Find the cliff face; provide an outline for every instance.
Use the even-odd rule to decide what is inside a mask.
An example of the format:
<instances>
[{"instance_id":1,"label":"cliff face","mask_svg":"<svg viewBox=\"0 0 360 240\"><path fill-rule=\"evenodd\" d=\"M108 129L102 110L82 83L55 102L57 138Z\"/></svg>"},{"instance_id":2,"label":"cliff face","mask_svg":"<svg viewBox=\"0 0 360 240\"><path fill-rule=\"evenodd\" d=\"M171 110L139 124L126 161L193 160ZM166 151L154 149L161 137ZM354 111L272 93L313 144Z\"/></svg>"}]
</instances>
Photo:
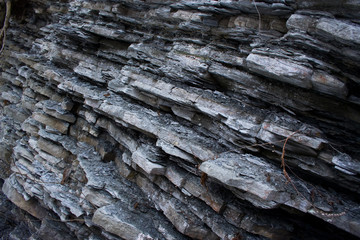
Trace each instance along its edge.
<instances>
[{"instance_id":1,"label":"cliff face","mask_svg":"<svg viewBox=\"0 0 360 240\"><path fill-rule=\"evenodd\" d=\"M0 39L4 45L0 66L1 107L0 152L1 177L4 181L2 191L21 211L2 199L1 212L8 215L20 214L23 218L12 221L19 225L11 232L13 237L43 239L136 239L354 239L360 237L360 93L360 1L304 0L241 0L237 1L223 0L109 0L99 1L77 0L49 1L38 0L20 1L12 0L9 25ZM2 2L0 20L5 27L9 5ZM25 235L20 226L30 230Z\"/></svg>"}]
</instances>

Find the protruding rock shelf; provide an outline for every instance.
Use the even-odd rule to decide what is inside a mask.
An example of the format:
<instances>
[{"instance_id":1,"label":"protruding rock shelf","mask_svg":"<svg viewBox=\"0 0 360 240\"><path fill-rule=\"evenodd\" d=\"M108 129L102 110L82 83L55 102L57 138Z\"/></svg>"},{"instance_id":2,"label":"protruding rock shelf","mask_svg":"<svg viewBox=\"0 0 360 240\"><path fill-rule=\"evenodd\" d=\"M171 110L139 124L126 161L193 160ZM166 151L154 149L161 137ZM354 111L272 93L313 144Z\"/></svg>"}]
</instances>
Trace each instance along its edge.
<instances>
[{"instance_id":1,"label":"protruding rock shelf","mask_svg":"<svg viewBox=\"0 0 360 240\"><path fill-rule=\"evenodd\" d=\"M8 217L0 222L0 236L9 239L82 239L97 240L184 239L228 240L251 239L360 239L360 1L304 0L68 0L59 1L29 0L11 0L11 20L6 24L7 1L0 1L0 26L4 26L0 38L2 49L0 65L0 160L1 174L0 214Z\"/></svg>"}]
</instances>

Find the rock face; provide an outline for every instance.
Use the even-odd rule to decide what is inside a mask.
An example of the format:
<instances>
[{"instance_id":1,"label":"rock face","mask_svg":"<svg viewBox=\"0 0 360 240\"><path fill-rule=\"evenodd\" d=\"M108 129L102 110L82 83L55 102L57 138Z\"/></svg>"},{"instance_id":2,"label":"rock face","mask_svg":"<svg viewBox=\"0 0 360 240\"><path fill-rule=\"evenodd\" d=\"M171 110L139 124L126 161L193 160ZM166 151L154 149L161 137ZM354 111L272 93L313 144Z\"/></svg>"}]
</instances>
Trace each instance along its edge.
<instances>
[{"instance_id":1,"label":"rock face","mask_svg":"<svg viewBox=\"0 0 360 240\"><path fill-rule=\"evenodd\" d=\"M360 237L360 39L360 1L306 0L105 0L101 1L77 0L50 1L38 0L9 0L0 2L0 19L3 30L0 39L4 47L1 57L0 95L0 162L3 194L22 210L17 209L1 196L1 213L13 215L21 211L23 219L11 221L13 228L5 228L6 221L1 223L2 235L18 239L238 239L355 239ZM7 25L8 11L11 4L11 17Z\"/></svg>"}]
</instances>

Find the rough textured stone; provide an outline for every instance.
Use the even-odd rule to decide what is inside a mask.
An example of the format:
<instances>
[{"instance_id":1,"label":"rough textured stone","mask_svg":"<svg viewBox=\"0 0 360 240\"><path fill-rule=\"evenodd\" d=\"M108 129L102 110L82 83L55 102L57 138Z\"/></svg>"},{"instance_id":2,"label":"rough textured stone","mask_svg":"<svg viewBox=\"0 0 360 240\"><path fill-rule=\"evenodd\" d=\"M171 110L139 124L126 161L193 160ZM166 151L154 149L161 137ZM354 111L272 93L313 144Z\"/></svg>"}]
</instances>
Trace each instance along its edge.
<instances>
[{"instance_id":1,"label":"rough textured stone","mask_svg":"<svg viewBox=\"0 0 360 240\"><path fill-rule=\"evenodd\" d=\"M318 35L319 34L329 35L327 37L331 40L333 40L341 42L347 44L360 44L360 27L354 24L349 23L339 20L332 19L326 18L321 18L317 24L316 25L316 30L318 31Z\"/></svg>"},{"instance_id":2,"label":"rough textured stone","mask_svg":"<svg viewBox=\"0 0 360 240\"><path fill-rule=\"evenodd\" d=\"M138 216L135 215L137 214L133 214L120 206L109 205L104 207L97 209L93 217L92 221L96 224L102 227L107 231L114 234L119 236L125 239L134 240L139 238L141 234L147 233L145 231L146 225L151 224L151 219L147 219L141 218L141 221L138 220ZM154 239L151 236L150 239Z\"/></svg>"},{"instance_id":3,"label":"rough textured stone","mask_svg":"<svg viewBox=\"0 0 360 240\"><path fill-rule=\"evenodd\" d=\"M69 125L68 123L62 121L47 115L46 114L37 112L38 113L34 113L33 119L45 125L46 126L50 126L50 127L55 129L62 133L66 133L68 129Z\"/></svg>"},{"instance_id":4,"label":"rough textured stone","mask_svg":"<svg viewBox=\"0 0 360 240\"><path fill-rule=\"evenodd\" d=\"M56 101L49 100L47 101L43 101L36 104L37 107L42 108L43 111L48 114L58 119L66 121L72 123L74 123L76 119L76 117L72 114L65 111L61 108L61 104L56 102Z\"/></svg>"},{"instance_id":5,"label":"rough textured stone","mask_svg":"<svg viewBox=\"0 0 360 240\"><path fill-rule=\"evenodd\" d=\"M248 68L252 71L277 80L295 85L304 88L310 88L311 86L310 79L312 74L312 70L302 66L286 60L282 59L272 58L255 54L250 54L246 59L247 64Z\"/></svg>"},{"instance_id":6,"label":"rough textured stone","mask_svg":"<svg viewBox=\"0 0 360 240\"><path fill-rule=\"evenodd\" d=\"M206 0L119 0L115 1L75 0L60 1L28 0L0 1L0 26L6 27L0 37L1 54L0 73L0 177L5 180L2 188L7 197L23 210L19 210L0 197L0 212L11 218L0 220L0 237L14 239L170 239L351 239L359 238L360 153L359 149L360 117L359 71L360 67L360 1L310 0L258 0L254 1ZM12 5L10 21L6 20L6 7Z\"/></svg>"},{"instance_id":7,"label":"rough textured stone","mask_svg":"<svg viewBox=\"0 0 360 240\"><path fill-rule=\"evenodd\" d=\"M343 82L338 79L335 78L335 77L323 72L315 72L312 77L311 80L313 88L318 91L329 94L339 97L346 97L348 92L348 90L346 86Z\"/></svg>"},{"instance_id":8,"label":"rough textured stone","mask_svg":"<svg viewBox=\"0 0 360 240\"><path fill-rule=\"evenodd\" d=\"M8 198L10 200L19 207L24 210L28 212L35 217L39 219L42 219L46 217L47 213L46 209L42 208L38 202L34 199L25 200L21 194L17 192L17 190L13 188L11 182L10 184L11 179L7 179L2 187L2 191ZM15 181L17 180L12 180Z\"/></svg>"}]
</instances>

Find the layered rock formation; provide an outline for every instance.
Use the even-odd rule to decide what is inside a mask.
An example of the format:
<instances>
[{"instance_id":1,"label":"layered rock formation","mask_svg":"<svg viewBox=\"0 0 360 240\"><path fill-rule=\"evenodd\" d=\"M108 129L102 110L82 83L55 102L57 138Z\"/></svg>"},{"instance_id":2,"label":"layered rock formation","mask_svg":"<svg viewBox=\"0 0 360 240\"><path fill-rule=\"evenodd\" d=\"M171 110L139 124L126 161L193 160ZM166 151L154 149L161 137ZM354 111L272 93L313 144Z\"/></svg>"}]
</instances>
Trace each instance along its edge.
<instances>
[{"instance_id":1,"label":"layered rock formation","mask_svg":"<svg viewBox=\"0 0 360 240\"><path fill-rule=\"evenodd\" d=\"M360 1L303 0L238 0L109 0L99 1L77 0L48 1L38 0L21 1L12 0L10 23L2 40L5 46L1 56L1 151L1 178L5 180L2 189L5 195L22 210L30 233L22 238L41 239L135 239L353 239L360 237L360 160L360 77ZM0 3L2 26L6 21L6 3Z\"/></svg>"}]
</instances>

